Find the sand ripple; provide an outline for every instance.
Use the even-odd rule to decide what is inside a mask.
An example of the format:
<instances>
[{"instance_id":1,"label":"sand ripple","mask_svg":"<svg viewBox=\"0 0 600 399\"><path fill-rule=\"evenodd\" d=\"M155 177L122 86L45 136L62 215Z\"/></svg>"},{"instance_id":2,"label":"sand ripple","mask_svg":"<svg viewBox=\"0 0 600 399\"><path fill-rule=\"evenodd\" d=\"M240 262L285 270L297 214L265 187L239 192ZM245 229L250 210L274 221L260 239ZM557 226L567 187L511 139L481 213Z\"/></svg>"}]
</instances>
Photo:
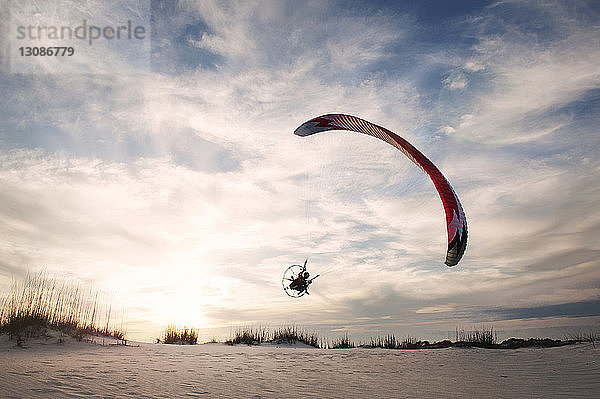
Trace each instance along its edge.
<instances>
[{"instance_id":1,"label":"sand ripple","mask_svg":"<svg viewBox=\"0 0 600 399\"><path fill-rule=\"evenodd\" d=\"M86 344L74 344L70 346L46 346L27 349L0 347L0 398L90 398L125 397L170 398L174 397L211 398L227 397L256 398L300 397L309 398L364 398L368 397L391 398L462 398L485 397L518 398L555 398L564 397L597 398L600 391L600 348L584 345L542 349L496 350L453 348L433 350L398 351L373 349L325 350L297 348L251 347L212 344L190 347L142 344L138 347L105 347Z\"/></svg>"}]
</instances>

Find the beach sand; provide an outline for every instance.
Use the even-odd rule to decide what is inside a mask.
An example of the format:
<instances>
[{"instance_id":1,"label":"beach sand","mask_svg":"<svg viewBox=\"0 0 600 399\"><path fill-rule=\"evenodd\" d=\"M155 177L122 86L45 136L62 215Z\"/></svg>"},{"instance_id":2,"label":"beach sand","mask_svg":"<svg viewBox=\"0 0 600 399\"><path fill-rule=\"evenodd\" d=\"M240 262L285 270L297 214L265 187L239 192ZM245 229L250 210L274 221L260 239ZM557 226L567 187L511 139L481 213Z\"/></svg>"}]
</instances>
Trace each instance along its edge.
<instances>
[{"instance_id":1,"label":"beach sand","mask_svg":"<svg viewBox=\"0 0 600 399\"><path fill-rule=\"evenodd\" d=\"M421 350L347 349L318 349L302 346L284 346L270 345L254 346L215 344L188 346L131 343L127 346L108 345L115 341L98 339L96 344L71 340L58 345L55 339L29 341L24 350L4 336L0 338L0 398L92 398L123 397L170 398L179 397L226 398L455 398L499 397L506 398L546 398L563 397L598 398L600 391L600 347L584 344L553 348L535 348L512 350L498 350L467 348L456 348Z\"/></svg>"}]
</instances>

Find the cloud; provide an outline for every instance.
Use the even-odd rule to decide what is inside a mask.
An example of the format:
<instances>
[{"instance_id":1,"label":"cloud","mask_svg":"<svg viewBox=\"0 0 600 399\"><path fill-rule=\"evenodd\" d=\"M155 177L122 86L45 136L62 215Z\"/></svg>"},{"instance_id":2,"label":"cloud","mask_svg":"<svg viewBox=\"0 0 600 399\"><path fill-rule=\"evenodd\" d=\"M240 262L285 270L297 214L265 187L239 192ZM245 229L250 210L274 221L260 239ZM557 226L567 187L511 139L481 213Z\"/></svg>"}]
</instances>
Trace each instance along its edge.
<instances>
[{"instance_id":1,"label":"cloud","mask_svg":"<svg viewBox=\"0 0 600 399\"><path fill-rule=\"evenodd\" d=\"M468 84L468 81L465 75L459 73L457 74L453 74L447 77L443 82L446 87L451 90L458 90L466 88Z\"/></svg>"},{"instance_id":2,"label":"cloud","mask_svg":"<svg viewBox=\"0 0 600 399\"><path fill-rule=\"evenodd\" d=\"M341 9L334 3L259 2L255 3L181 2L155 4L153 26L159 34L154 45L155 70L151 75L0 75L5 89L0 112L0 212L3 259L0 272L5 276L43 267L98 281L135 309L136 330L156 332L173 317L226 329L233 323L300 320L325 328L360 328L366 331L445 323L493 316L485 309L516 309L590 300L597 297L598 267L598 178L596 113L598 83L596 29L579 23L581 16L538 4L536 12L549 13L545 32L531 32L529 24L511 18L503 7L523 7L523 3L504 3L481 10L469 22L469 41L434 43L410 12ZM447 244L442 207L430 179L394 148L369 137L340 132L299 139L291 132L306 119L328 112L352 113L392 129L414 144L438 165L458 193L467 214L470 232L467 253L460 267L447 269L442 263ZM292 303L281 293L280 276L285 266L308 258L313 272L322 274L308 299ZM464 18L445 22L444 29L465 29Z\"/></svg>"},{"instance_id":3,"label":"cloud","mask_svg":"<svg viewBox=\"0 0 600 399\"><path fill-rule=\"evenodd\" d=\"M451 306L432 306L430 307L426 307L416 310L415 313L424 313L428 314L435 313L443 313L455 310L455 308Z\"/></svg>"},{"instance_id":4,"label":"cloud","mask_svg":"<svg viewBox=\"0 0 600 399\"><path fill-rule=\"evenodd\" d=\"M568 124L570 120L569 114L561 114L559 120L550 116L558 109L588 95L590 91L600 86L600 73L593 66L600 53L596 40L597 28L575 23L576 15L549 2L550 6L530 7L519 1L497 5L486 17L478 43L473 48L473 56L465 61L462 69L466 75L483 71L491 78L486 81L493 84L489 89L476 96L469 108L477 111L454 126L463 138L493 145L513 144L542 139ZM511 10L516 13L523 12L523 8L533 8L532 13L544 15L544 29L532 33L528 24L517 24L518 18L513 19L507 18L503 11ZM449 87L465 86L459 81L453 85L449 82ZM493 29L487 27L496 23Z\"/></svg>"}]
</instances>

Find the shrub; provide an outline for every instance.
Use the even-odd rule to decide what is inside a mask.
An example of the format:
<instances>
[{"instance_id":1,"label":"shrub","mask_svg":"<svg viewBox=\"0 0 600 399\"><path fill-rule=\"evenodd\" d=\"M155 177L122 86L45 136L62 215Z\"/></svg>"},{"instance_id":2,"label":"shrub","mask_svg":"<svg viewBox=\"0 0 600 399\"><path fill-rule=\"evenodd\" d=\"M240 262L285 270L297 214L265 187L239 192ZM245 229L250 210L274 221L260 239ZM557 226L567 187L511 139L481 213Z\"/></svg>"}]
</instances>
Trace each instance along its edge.
<instances>
[{"instance_id":1,"label":"shrub","mask_svg":"<svg viewBox=\"0 0 600 399\"><path fill-rule=\"evenodd\" d=\"M174 325L169 325L163 333L162 338L157 338L157 343L174 344L186 344L193 345L197 344L198 336L198 329L185 326L181 328L178 328Z\"/></svg>"}]
</instances>

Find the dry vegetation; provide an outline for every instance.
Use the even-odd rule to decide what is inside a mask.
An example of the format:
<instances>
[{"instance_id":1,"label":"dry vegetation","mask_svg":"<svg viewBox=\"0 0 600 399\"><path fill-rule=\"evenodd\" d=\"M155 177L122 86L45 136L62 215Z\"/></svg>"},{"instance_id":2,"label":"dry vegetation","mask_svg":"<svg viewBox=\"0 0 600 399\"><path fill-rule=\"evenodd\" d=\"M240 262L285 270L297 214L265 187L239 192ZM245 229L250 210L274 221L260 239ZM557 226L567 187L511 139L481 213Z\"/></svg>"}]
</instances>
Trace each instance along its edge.
<instances>
[{"instance_id":1,"label":"dry vegetation","mask_svg":"<svg viewBox=\"0 0 600 399\"><path fill-rule=\"evenodd\" d=\"M576 343L595 343L600 335L596 333L576 334L571 334L564 340L560 340L533 338L526 339L516 338L511 338L499 343L496 330L492 327L481 326L472 330L456 329L455 334L455 341L445 340L434 342L420 340L410 336L400 339L392 334L372 338L365 342L356 342L351 340L347 332L337 338L330 340L321 337L316 333L307 331L294 325L287 325L271 331L264 327L239 327L225 343L232 345L236 344L257 345L266 342L293 344L299 342L318 348L338 349L359 348L408 349L433 349L455 347L473 347L493 349L513 349L527 347L550 347L561 346Z\"/></svg>"},{"instance_id":2,"label":"dry vegetation","mask_svg":"<svg viewBox=\"0 0 600 399\"><path fill-rule=\"evenodd\" d=\"M469 331L462 329L457 328L455 338L455 346L469 346L486 347L490 348L497 344L497 333L492 326L490 327L483 326L480 328Z\"/></svg>"},{"instance_id":3,"label":"dry vegetation","mask_svg":"<svg viewBox=\"0 0 600 399\"><path fill-rule=\"evenodd\" d=\"M85 289L82 285L50 277L46 273L28 274L22 282L14 281L8 294L0 300L0 334L7 334L11 340L15 339L19 345L29 338L45 336L50 329L55 330L72 337L81 340L90 335L95 335L111 337L124 341L125 337L124 327L115 328L112 323L112 307L103 305L99 299L101 293L91 288Z\"/></svg>"},{"instance_id":4,"label":"dry vegetation","mask_svg":"<svg viewBox=\"0 0 600 399\"><path fill-rule=\"evenodd\" d=\"M157 338L156 341L158 343L170 344L191 345L196 345L198 338L198 329L186 326L179 328L174 325L169 325L163 333L161 338Z\"/></svg>"},{"instance_id":5,"label":"dry vegetation","mask_svg":"<svg viewBox=\"0 0 600 399\"><path fill-rule=\"evenodd\" d=\"M276 329L272 335L272 340L278 343L284 343L293 344L297 342L300 342L313 347L323 347L323 340L319 338L318 334L314 332L308 332L305 330L294 325L287 325Z\"/></svg>"},{"instance_id":6,"label":"dry vegetation","mask_svg":"<svg viewBox=\"0 0 600 399\"><path fill-rule=\"evenodd\" d=\"M257 345L266 342L271 342L279 344L294 344L298 342L317 348L324 347L325 343L316 333L307 331L294 325L286 325L271 331L265 327L241 327L236 329L232 336L225 343L232 345L236 344Z\"/></svg>"}]
</instances>

